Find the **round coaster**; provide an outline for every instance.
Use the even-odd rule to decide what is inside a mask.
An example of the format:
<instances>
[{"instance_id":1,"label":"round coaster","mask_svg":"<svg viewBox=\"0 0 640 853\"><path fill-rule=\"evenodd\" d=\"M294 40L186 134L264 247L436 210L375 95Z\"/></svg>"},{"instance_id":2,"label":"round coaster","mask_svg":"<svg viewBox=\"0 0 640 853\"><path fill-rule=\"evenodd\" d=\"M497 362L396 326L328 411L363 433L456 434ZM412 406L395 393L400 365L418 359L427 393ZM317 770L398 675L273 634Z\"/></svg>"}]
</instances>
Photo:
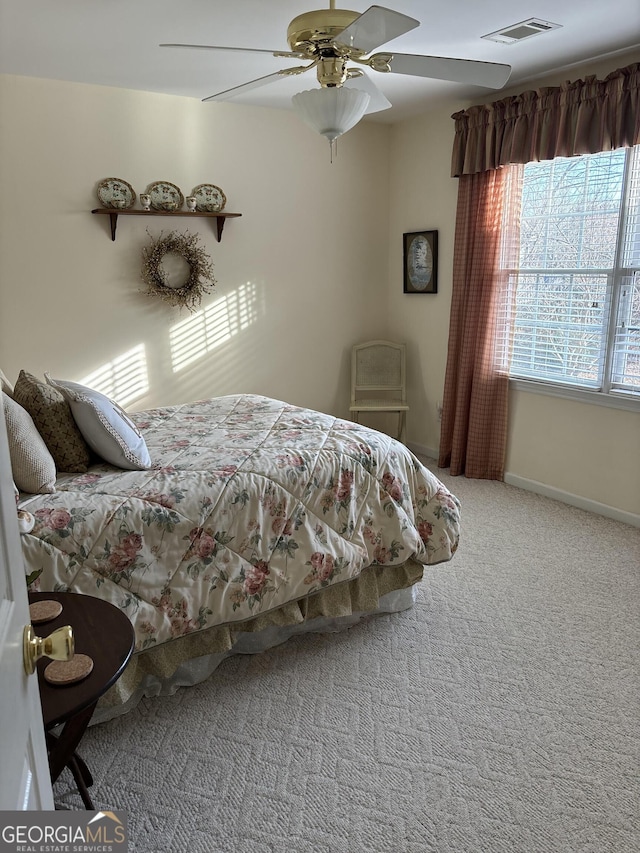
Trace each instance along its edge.
<instances>
[{"instance_id":1,"label":"round coaster","mask_svg":"<svg viewBox=\"0 0 640 853\"><path fill-rule=\"evenodd\" d=\"M69 661L54 661L47 666L44 671L44 677L47 682L54 685L69 685L77 682L83 679L89 675L93 668L93 660L89 656L81 654L77 654Z\"/></svg>"},{"instance_id":2,"label":"round coaster","mask_svg":"<svg viewBox=\"0 0 640 853\"><path fill-rule=\"evenodd\" d=\"M36 624L52 620L62 612L63 607L58 601L52 600L43 600L32 603L29 607L31 622Z\"/></svg>"}]
</instances>

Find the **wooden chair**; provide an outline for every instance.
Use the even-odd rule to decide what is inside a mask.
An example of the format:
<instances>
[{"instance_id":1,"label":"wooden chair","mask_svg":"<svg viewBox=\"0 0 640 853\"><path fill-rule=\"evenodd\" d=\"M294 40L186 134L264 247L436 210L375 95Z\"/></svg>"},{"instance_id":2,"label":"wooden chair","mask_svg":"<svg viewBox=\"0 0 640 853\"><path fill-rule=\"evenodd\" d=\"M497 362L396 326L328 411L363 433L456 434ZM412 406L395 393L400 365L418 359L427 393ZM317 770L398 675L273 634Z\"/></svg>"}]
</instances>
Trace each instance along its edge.
<instances>
[{"instance_id":1,"label":"wooden chair","mask_svg":"<svg viewBox=\"0 0 640 853\"><path fill-rule=\"evenodd\" d=\"M385 340L375 340L355 345L352 350L351 393L350 412L355 422L359 423L360 412L383 412L398 413L398 432L396 437L404 444L406 437L406 413L409 409L406 400L405 345Z\"/></svg>"}]
</instances>

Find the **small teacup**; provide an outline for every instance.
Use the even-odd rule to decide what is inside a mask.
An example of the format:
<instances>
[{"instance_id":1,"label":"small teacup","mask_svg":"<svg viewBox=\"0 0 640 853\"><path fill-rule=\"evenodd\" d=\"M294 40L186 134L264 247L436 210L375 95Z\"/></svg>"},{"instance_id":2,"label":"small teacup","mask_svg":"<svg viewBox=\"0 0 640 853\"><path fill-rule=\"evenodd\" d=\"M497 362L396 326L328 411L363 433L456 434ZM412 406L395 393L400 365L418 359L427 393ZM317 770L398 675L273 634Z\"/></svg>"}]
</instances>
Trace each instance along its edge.
<instances>
[{"instance_id":1,"label":"small teacup","mask_svg":"<svg viewBox=\"0 0 640 853\"><path fill-rule=\"evenodd\" d=\"M178 209L178 202L174 201L163 201L161 204L162 209L169 211L174 211Z\"/></svg>"},{"instance_id":2,"label":"small teacup","mask_svg":"<svg viewBox=\"0 0 640 853\"><path fill-rule=\"evenodd\" d=\"M112 199L110 203L110 206L115 209L124 209L126 205L126 200L122 199Z\"/></svg>"}]
</instances>

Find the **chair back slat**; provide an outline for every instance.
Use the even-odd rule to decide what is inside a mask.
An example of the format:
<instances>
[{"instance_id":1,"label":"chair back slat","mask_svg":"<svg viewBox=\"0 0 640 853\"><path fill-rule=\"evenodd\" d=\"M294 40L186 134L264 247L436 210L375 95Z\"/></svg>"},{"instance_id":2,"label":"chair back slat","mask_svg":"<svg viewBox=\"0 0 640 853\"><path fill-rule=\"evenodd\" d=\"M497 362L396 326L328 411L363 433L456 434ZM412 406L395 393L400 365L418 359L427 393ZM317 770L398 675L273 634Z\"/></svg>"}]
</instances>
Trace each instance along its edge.
<instances>
[{"instance_id":1,"label":"chair back slat","mask_svg":"<svg viewBox=\"0 0 640 853\"><path fill-rule=\"evenodd\" d=\"M404 403L406 398L405 345L385 340L376 340L354 345L352 352L352 370L351 397L352 403L356 402L359 392L383 391L391 392Z\"/></svg>"}]
</instances>

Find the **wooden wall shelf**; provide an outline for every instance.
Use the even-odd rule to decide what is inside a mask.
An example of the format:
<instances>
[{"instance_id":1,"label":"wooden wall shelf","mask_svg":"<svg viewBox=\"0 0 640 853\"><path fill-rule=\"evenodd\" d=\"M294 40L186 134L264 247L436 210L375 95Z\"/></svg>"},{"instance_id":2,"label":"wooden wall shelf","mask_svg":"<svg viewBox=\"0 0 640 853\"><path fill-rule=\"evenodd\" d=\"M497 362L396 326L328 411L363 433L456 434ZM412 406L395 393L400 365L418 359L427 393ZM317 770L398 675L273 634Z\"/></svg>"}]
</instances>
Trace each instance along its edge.
<instances>
[{"instance_id":1,"label":"wooden wall shelf","mask_svg":"<svg viewBox=\"0 0 640 853\"><path fill-rule=\"evenodd\" d=\"M135 209L117 209L99 208L91 210L91 214L106 215L110 216L111 236L112 241L115 241L118 216L130 215L143 216L171 217L204 218L216 218L216 237L218 242L220 242L226 218L240 217L243 214L235 213L230 213L225 211L217 212L163 211Z\"/></svg>"}]
</instances>

